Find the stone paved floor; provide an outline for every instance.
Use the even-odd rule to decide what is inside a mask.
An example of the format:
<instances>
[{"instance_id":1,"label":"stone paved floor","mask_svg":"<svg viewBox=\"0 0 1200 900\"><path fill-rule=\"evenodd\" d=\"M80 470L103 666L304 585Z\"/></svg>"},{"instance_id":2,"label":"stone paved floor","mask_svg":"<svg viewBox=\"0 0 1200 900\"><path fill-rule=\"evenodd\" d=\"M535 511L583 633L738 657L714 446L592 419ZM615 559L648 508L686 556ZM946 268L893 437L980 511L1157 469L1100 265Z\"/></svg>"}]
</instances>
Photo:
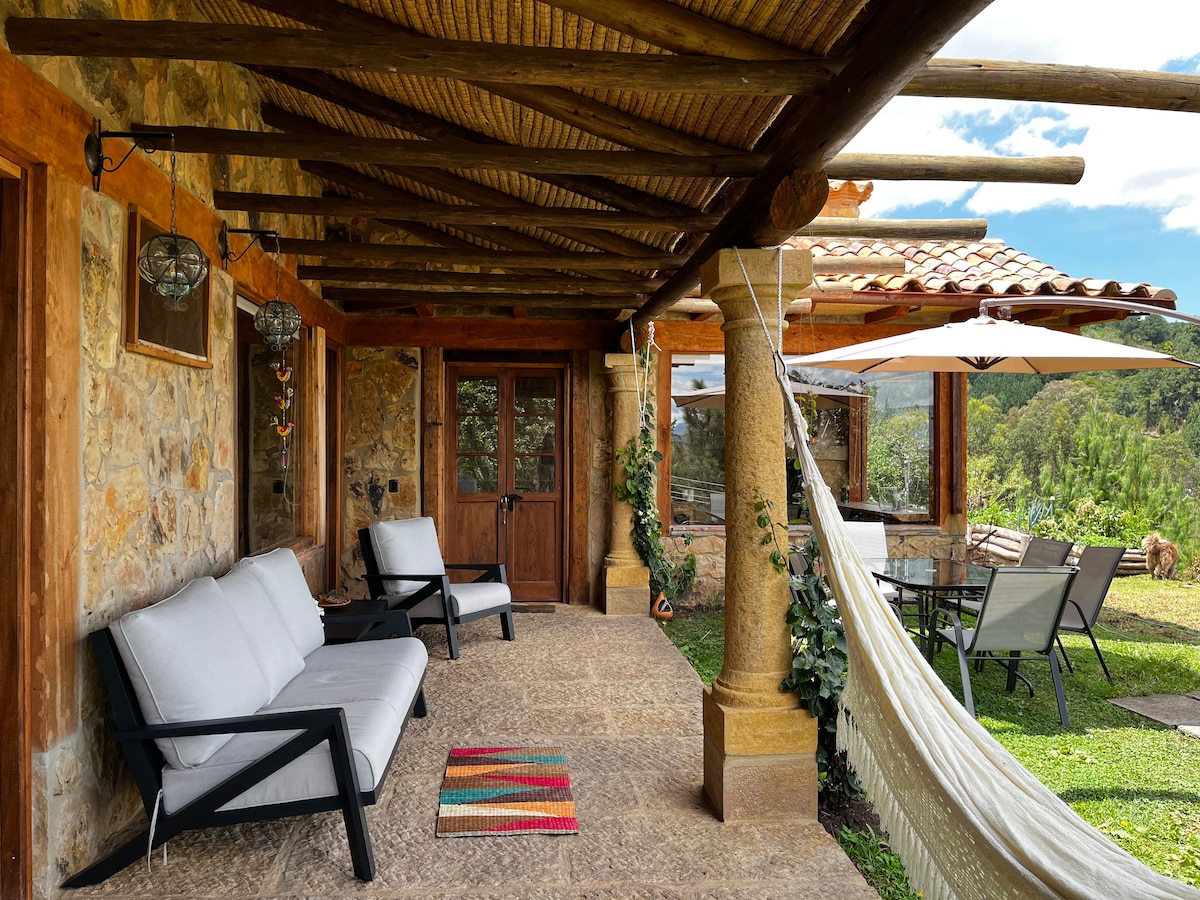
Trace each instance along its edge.
<instances>
[{"instance_id":1,"label":"stone paved floor","mask_svg":"<svg viewBox=\"0 0 1200 900\"><path fill-rule=\"evenodd\" d=\"M463 627L461 660L446 660L444 639L432 629L421 630L432 651L426 686L429 716L411 722L378 805L367 809L378 873L373 883L361 883L353 877L340 814L332 813L191 833L171 841L167 867L157 852L149 875L143 860L98 886L65 893L69 897L159 898L539 898L561 900L572 898L868 898L878 897L818 823L719 823L701 798L702 762L701 685L692 669L649 618L614 618L562 608L559 612L517 614L515 643L502 642L496 618ZM582 833L572 836L531 835L490 838L435 838L438 792L451 746L487 744L561 744L566 750Z\"/></svg>"}]
</instances>

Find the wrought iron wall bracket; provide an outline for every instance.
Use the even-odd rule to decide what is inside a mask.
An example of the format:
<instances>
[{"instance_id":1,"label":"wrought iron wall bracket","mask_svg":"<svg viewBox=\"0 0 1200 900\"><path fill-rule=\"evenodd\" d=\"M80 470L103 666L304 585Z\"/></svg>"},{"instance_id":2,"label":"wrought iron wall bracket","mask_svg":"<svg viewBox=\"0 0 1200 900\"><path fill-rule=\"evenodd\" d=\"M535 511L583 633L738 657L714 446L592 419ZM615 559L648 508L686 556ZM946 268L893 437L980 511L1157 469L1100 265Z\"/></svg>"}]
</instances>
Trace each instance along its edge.
<instances>
[{"instance_id":1,"label":"wrought iron wall bracket","mask_svg":"<svg viewBox=\"0 0 1200 900\"><path fill-rule=\"evenodd\" d=\"M256 242L262 240L263 251L280 253L279 234L274 230L229 228L227 224L222 221L222 226L218 234L217 241L218 252L224 264L237 261L247 253ZM245 234L254 236L248 245L240 252L234 253L230 250L228 236L231 234ZM268 249L266 238L273 238L275 243L274 250Z\"/></svg>"},{"instance_id":2,"label":"wrought iron wall bracket","mask_svg":"<svg viewBox=\"0 0 1200 900\"><path fill-rule=\"evenodd\" d=\"M152 153L160 149L159 142L174 140L174 134L170 131L111 132L103 130L99 119L95 119L95 130L84 139L84 159L86 167L93 177L93 187L96 192L100 191L101 179L103 172L113 172L120 168L138 146L148 153ZM104 142L105 138L121 138L130 140L133 144L118 162L104 154Z\"/></svg>"}]
</instances>

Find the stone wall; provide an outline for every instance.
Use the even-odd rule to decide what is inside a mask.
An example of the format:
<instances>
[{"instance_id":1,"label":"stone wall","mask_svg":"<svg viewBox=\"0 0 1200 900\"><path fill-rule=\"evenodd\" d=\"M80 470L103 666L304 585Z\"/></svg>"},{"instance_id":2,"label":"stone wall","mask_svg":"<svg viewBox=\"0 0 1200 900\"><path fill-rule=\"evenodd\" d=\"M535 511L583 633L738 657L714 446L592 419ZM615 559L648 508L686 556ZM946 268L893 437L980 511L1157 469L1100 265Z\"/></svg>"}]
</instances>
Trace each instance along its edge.
<instances>
[{"instance_id":1,"label":"stone wall","mask_svg":"<svg viewBox=\"0 0 1200 900\"><path fill-rule=\"evenodd\" d=\"M96 630L128 611L167 596L192 577L227 570L236 557L235 426L232 398L234 280L219 270L211 274L211 369L175 363L125 349L120 338L125 285L123 249L127 212L119 205L85 188L82 195L81 238L81 335L82 511L81 635ZM95 857L101 839L139 814L140 802L109 733L106 699L89 653L84 655L79 731L35 760L38 826L49 838L36 844L47 851L48 888Z\"/></svg>"},{"instance_id":2,"label":"stone wall","mask_svg":"<svg viewBox=\"0 0 1200 900\"><path fill-rule=\"evenodd\" d=\"M364 572L356 531L381 519L406 518L420 515L420 436L419 432L420 384L419 350L356 347L346 350L344 433L345 529L340 582L360 596L366 592L358 578ZM389 482L395 479L397 491L389 491Z\"/></svg>"},{"instance_id":3,"label":"stone wall","mask_svg":"<svg viewBox=\"0 0 1200 900\"><path fill-rule=\"evenodd\" d=\"M588 548L587 555L588 589L587 603L597 605L601 602L600 591L603 561L609 549L611 507L613 498L611 469L613 448L610 422L608 378L604 372L603 353L593 352L588 354L588 394L586 406L589 419L587 429L592 440L589 450L576 447L573 452L589 452Z\"/></svg>"}]
</instances>

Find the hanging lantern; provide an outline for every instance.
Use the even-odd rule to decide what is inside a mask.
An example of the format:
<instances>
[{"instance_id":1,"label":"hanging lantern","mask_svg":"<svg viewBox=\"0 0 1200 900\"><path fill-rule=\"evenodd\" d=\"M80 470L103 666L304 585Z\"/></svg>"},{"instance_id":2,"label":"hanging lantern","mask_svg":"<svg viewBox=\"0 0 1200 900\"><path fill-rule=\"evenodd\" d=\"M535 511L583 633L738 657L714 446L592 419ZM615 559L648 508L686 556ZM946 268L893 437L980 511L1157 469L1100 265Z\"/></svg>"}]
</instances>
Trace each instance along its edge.
<instances>
[{"instance_id":1,"label":"hanging lantern","mask_svg":"<svg viewBox=\"0 0 1200 900\"><path fill-rule=\"evenodd\" d=\"M268 302L260 307L254 318L254 326L271 348L281 352L287 344L297 337L301 324L301 316L297 308L291 304L277 299Z\"/></svg>"},{"instance_id":2,"label":"hanging lantern","mask_svg":"<svg viewBox=\"0 0 1200 900\"><path fill-rule=\"evenodd\" d=\"M158 235L150 239L142 248L138 257L137 264L140 275L158 293L167 298L165 305L169 309L181 311L188 309L184 299L204 280L208 271L208 259L195 241L172 230L168 233Z\"/></svg>"}]
</instances>

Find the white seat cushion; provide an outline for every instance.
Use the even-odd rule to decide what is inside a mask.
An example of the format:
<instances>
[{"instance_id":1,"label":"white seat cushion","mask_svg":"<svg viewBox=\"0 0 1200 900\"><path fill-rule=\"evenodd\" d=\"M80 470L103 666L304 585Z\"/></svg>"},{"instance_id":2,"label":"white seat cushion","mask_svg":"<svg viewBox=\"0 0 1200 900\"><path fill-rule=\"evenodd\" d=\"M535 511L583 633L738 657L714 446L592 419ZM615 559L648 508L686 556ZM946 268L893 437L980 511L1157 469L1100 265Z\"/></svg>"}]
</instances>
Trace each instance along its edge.
<instances>
[{"instance_id":1,"label":"white seat cushion","mask_svg":"<svg viewBox=\"0 0 1200 900\"><path fill-rule=\"evenodd\" d=\"M195 721L252 714L271 699L268 683L226 597L212 577L195 578L174 595L144 609L129 613L111 626L112 635L123 660L140 707L148 724ZM157 745L171 767L186 768L203 764L232 737L229 733L156 740Z\"/></svg>"},{"instance_id":2,"label":"white seat cushion","mask_svg":"<svg viewBox=\"0 0 1200 900\"><path fill-rule=\"evenodd\" d=\"M189 769L165 768L163 772L163 807L168 814L175 812L228 777L264 756L297 732L242 733L233 737L200 767ZM361 790L371 790L381 782L403 724L403 718L395 713L392 703L382 700L363 700L337 704L345 709L349 728L353 759ZM327 741L322 743L240 795L222 808L227 810L336 795L337 789Z\"/></svg>"},{"instance_id":3,"label":"white seat cushion","mask_svg":"<svg viewBox=\"0 0 1200 900\"><path fill-rule=\"evenodd\" d=\"M235 569L217 580L217 584L228 601L242 629L267 680L270 696L274 697L284 686L304 669L305 662L281 616L275 603L266 593L257 577L247 568Z\"/></svg>"},{"instance_id":4,"label":"white seat cushion","mask_svg":"<svg viewBox=\"0 0 1200 900\"><path fill-rule=\"evenodd\" d=\"M462 616L510 605L511 601L511 593L508 585L496 582L471 582L451 584L452 604L456 616Z\"/></svg>"},{"instance_id":5,"label":"white seat cushion","mask_svg":"<svg viewBox=\"0 0 1200 900\"><path fill-rule=\"evenodd\" d=\"M257 578L267 594L276 605L280 616L301 655L305 656L324 643L324 631L319 611L294 552L287 548L278 548L267 553L242 559L234 568L248 570Z\"/></svg>"},{"instance_id":6,"label":"white seat cushion","mask_svg":"<svg viewBox=\"0 0 1200 900\"><path fill-rule=\"evenodd\" d=\"M305 672L320 672L328 670L341 670L359 667L370 668L378 666L398 665L407 669L419 683L428 663L428 652L424 643L416 638L395 638L397 639L362 641L354 643L326 645L314 651L305 660Z\"/></svg>"},{"instance_id":7,"label":"white seat cushion","mask_svg":"<svg viewBox=\"0 0 1200 900\"><path fill-rule=\"evenodd\" d=\"M419 686L419 679L406 667L394 664L384 664L369 668L327 669L320 671L306 671L297 676L266 708L273 711L319 707L343 706L349 703L367 700L378 700L389 704L395 713L403 719L406 715Z\"/></svg>"}]
</instances>

